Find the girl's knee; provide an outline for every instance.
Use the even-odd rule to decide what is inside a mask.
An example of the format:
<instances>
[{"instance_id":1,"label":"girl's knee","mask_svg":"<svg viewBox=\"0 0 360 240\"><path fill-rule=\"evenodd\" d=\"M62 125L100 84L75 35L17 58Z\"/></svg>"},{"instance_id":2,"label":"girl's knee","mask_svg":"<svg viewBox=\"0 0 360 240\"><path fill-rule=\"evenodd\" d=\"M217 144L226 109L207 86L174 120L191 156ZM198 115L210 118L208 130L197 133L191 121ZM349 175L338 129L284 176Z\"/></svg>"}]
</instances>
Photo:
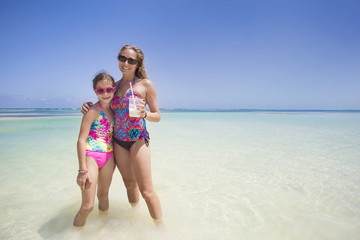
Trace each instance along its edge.
<instances>
[{"instance_id":1,"label":"girl's knee","mask_svg":"<svg viewBox=\"0 0 360 240\"><path fill-rule=\"evenodd\" d=\"M79 211L89 214L93 209L93 204L85 204L81 206L81 210Z\"/></svg>"},{"instance_id":2,"label":"girl's knee","mask_svg":"<svg viewBox=\"0 0 360 240\"><path fill-rule=\"evenodd\" d=\"M98 192L97 195L97 196L99 200L102 199L107 199L108 197L108 191L100 191L102 192Z\"/></svg>"}]
</instances>

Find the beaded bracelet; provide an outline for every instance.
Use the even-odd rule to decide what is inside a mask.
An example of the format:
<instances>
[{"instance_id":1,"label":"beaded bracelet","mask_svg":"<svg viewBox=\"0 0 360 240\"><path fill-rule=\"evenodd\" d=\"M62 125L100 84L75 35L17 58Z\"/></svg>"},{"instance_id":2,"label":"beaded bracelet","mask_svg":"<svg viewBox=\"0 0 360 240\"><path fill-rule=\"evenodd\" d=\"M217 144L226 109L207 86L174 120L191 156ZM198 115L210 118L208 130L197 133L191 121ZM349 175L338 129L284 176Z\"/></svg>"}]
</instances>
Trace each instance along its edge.
<instances>
[{"instance_id":1,"label":"beaded bracelet","mask_svg":"<svg viewBox=\"0 0 360 240\"><path fill-rule=\"evenodd\" d=\"M78 170L78 173L88 173L88 170Z\"/></svg>"}]
</instances>

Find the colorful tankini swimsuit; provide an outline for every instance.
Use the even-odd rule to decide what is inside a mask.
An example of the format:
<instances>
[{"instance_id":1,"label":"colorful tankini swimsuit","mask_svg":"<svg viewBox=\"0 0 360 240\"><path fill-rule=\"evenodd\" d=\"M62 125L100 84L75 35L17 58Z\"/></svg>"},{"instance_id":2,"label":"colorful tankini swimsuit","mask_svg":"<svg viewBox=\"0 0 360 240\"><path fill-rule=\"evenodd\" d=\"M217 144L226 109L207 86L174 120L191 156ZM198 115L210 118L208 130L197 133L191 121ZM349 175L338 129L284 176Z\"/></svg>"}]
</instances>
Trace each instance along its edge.
<instances>
[{"instance_id":1,"label":"colorful tankini swimsuit","mask_svg":"<svg viewBox=\"0 0 360 240\"><path fill-rule=\"evenodd\" d=\"M113 146L112 137L113 133L114 119L110 122L103 111L99 102L101 110L98 118L92 123L88 137L86 143L86 156L92 157L96 162L101 169L108 161L111 157L113 153Z\"/></svg>"},{"instance_id":2,"label":"colorful tankini swimsuit","mask_svg":"<svg viewBox=\"0 0 360 240\"><path fill-rule=\"evenodd\" d=\"M115 112L114 135L114 142L128 150L129 150L134 143L139 140L144 139L147 147L149 143L149 134L146 128L146 122L144 118L140 117L129 117L129 100L132 96L131 91L127 92L123 97L117 96L118 88L117 86L112 103L112 108ZM141 98L140 94L133 92L135 97Z\"/></svg>"}]
</instances>

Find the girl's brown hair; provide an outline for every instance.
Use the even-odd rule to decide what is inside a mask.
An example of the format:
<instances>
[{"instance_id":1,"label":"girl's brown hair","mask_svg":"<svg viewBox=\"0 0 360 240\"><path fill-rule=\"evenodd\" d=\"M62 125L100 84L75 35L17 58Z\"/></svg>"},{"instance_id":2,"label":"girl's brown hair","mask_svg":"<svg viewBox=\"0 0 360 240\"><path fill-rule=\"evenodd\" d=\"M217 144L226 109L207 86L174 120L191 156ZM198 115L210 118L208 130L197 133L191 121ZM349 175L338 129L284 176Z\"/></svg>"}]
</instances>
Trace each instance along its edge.
<instances>
[{"instance_id":1,"label":"girl's brown hair","mask_svg":"<svg viewBox=\"0 0 360 240\"><path fill-rule=\"evenodd\" d=\"M96 89L97 87L97 83L103 80L107 80L111 82L112 82L112 86L115 86L115 82L112 76L105 72L100 72L102 73L99 73L94 77L93 82L93 89Z\"/></svg>"}]
</instances>

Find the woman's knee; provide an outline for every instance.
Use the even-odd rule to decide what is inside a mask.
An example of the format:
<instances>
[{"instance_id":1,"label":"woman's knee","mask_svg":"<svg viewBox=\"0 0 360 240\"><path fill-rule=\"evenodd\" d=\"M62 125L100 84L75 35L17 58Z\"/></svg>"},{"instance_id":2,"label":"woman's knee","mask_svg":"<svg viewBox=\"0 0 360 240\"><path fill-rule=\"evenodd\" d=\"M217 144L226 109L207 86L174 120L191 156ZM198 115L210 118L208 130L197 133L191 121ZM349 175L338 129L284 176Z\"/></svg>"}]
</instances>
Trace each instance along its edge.
<instances>
[{"instance_id":1,"label":"woman's knee","mask_svg":"<svg viewBox=\"0 0 360 240\"><path fill-rule=\"evenodd\" d=\"M135 179L136 178L123 178L124 184L127 190L129 190L136 189L137 187L137 183Z\"/></svg>"},{"instance_id":2,"label":"woman's knee","mask_svg":"<svg viewBox=\"0 0 360 240\"><path fill-rule=\"evenodd\" d=\"M140 191L142 196L145 201L149 201L153 196L156 196L156 194L154 190L147 190L145 189Z\"/></svg>"}]
</instances>

